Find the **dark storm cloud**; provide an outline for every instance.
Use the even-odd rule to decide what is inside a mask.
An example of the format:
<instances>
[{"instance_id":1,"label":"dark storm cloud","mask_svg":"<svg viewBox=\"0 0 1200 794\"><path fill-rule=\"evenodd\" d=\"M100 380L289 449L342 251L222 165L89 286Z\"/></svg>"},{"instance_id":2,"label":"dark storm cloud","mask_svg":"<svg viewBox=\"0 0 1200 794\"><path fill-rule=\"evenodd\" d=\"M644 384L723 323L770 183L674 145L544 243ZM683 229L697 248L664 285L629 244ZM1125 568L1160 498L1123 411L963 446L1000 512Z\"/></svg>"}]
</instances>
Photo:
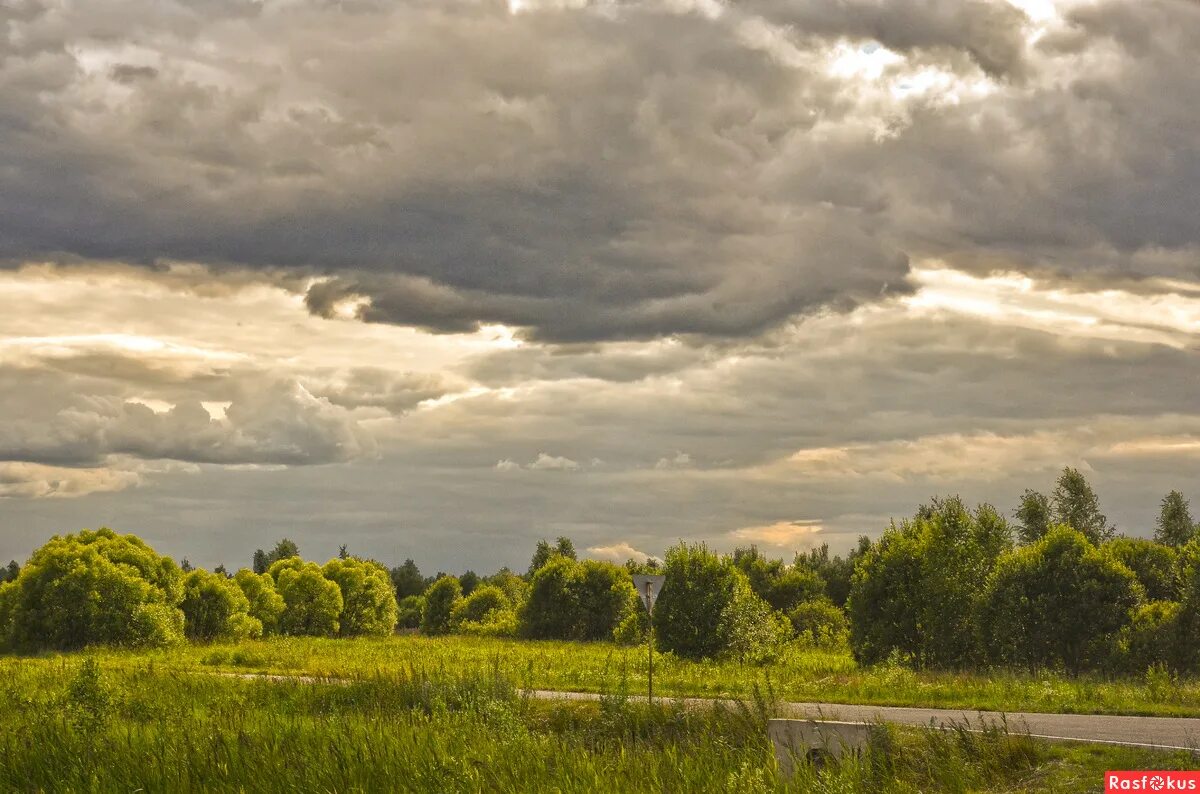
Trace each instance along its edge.
<instances>
[{"instance_id":1,"label":"dark storm cloud","mask_svg":"<svg viewBox=\"0 0 1200 794\"><path fill-rule=\"evenodd\" d=\"M307 294L312 311L330 315L341 300L367 298L361 318L459 332L490 321L525 327L530 337L562 342L690 334L744 338L823 305L845 308L903 288L910 256L938 256L970 269L1017 266L1062 274L1097 269L1113 276L1196 275L1195 185L1200 172L1197 123L1200 10L1188 3L1097 4L1079 8L1030 46L1031 20L1004 2L751 2L712 7L631 3L509 12L504 4L458 1L435 4L71 3L42 11L30 2L10 10L0 80L0 259L69 255L152 264L166 258L326 274ZM962 80L993 80L989 93L895 104L888 91L907 80L894 62L877 78L831 75L825 56L838 41L866 56L879 44Z\"/></svg>"}]
</instances>

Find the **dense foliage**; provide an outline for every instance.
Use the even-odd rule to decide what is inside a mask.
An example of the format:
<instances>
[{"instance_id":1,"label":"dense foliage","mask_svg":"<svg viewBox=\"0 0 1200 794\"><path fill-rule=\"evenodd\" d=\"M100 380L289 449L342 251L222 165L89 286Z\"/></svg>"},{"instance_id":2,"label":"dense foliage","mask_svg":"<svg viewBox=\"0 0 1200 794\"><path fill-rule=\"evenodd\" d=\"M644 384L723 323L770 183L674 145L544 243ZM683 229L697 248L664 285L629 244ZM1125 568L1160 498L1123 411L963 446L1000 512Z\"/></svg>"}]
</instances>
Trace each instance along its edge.
<instances>
[{"instance_id":1,"label":"dense foliage","mask_svg":"<svg viewBox=\"0 0 1200 794\"><path fill-rule=\"evenodd\" d=\"M53 538L32 555L15 580L0 586L0 643L22 649L71 649L93 644L136 646L162 646L183 639L184 617L178 606L182 597L182 572L172 560L157 554L139 538L103 528Z\"/></svg>"},{"instance_id":2,"label":"dense foliage","mask_svg":"<svg viewBox=\"0 0 1200 794\"><path fill-rule=\"evenodd\" d=\"M323 577L337 584L342 596L342 610L338 618L340 636L386 636L392 634L398 621L398 607L395 592L388 570L379 563L348 556L330 560L322 569Z\"/></svg>"},{"instance_id":3,"label":"dense foliage","mask_svg":"<svg viewBox=\"0 0 1200 794\"><path fill-rule=\"evenodd\" d=\"M181 607L185 618L185 633L188 638L199 641L232 640L262 636L263 628L261 621L249 615L250 603L243 591L236 582L223 576L199 569L189 572L184 579Z\"/></svg>"}]
</instances>

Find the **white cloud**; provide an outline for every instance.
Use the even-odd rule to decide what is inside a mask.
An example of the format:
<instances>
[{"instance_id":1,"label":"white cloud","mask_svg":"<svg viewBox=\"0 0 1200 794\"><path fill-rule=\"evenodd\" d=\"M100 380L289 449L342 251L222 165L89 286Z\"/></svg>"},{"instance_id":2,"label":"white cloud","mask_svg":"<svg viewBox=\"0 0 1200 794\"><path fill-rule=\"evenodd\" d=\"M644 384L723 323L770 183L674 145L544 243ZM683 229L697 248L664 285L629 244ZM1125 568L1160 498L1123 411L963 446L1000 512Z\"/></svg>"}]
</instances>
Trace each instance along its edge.
<instances>
[{"instance_id":1,"label":"white cloud","mask_svg":"<svg viewBox=\"0 0 1200 794\"><path fill-rule=\"evenodd\" d=\"M658 559L635 548L627 542L622 541L611 545L604 545L587 547L587 551L592 557L617 563L622 563L631 559L642 564L651 559Z\"/></svg>"},{"instance_id":2,"label":"white cloud","mask_svg":"<svg viewBox=\"0 0 1200 794\"><path fill-rule=\"evenodd\" d=\"M494 468L499 471L506 472L520 470L520 465L514 461L506 458L497 462Z\"/></svg>"},{"instance_id":3,"label":"white cloud","mask_svg":"<svg viewBox=\"0 0 1200 794\"><path fill-rule=\"evenodd\" d=\"M114 492L137 486L140 482L139 474L135 471L107 468L65 468L22 462L0 462L0 498L74 498L96 493Z\"/></svg>"},{"instance_id":4,"label":"white cloud","mask_svg":"<svg viewBox=\"0 0 1200 794\"><path fill-rule=\"evenodd\" d=\"M539 453L535 461L529 464L528 468L531 470L543 470L574 471L579 469L580 465L575 461L569 458L561 456L554 456L543 452Z\"/></svg>"}]
</instances>

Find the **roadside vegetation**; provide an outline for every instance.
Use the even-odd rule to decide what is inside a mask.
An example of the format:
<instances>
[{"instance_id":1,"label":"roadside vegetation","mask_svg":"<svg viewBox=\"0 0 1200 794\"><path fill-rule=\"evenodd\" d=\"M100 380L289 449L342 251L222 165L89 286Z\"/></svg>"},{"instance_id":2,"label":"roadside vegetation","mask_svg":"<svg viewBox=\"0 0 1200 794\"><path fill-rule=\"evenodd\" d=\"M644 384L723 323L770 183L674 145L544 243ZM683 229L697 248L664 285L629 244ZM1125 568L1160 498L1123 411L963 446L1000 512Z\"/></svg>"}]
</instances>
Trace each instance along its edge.
<instances>
[{"instance_id":1,"label":"roadside vegetation","mask_svg":"<svg viewBox=\"0 0 1200 794\"><path fill-rule=\"evenodd\" d=\"M546 702L527 698L505 678L478 670L410 669L351 685L329 686L172 673L149 664L116 669L89 656L0 661L0 787L6 790L147 791L368 791L511 792L538 791L915 792L920 791L1031 792L1097 789L1106 768L1185 768L1193 761L1189 755L1047 744L1004 729L985 733L880 728L869 754L818 769L802 763L793 779L781 777L766 737L765 721L775 710L772 692L761 690L748 701L699 710L633 702L618 690L593 703Z\"/></svg>"}]
</instances>

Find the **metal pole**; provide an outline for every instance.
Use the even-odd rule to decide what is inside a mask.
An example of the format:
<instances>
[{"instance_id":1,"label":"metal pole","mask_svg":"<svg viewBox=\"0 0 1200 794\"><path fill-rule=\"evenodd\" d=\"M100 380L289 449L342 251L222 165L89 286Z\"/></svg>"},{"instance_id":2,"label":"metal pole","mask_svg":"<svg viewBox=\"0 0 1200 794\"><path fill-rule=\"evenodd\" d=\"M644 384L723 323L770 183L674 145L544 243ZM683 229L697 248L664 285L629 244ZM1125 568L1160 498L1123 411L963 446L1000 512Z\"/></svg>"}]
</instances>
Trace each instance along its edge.
<instances>
[{"instance_id":1,"label":"metal pole","mask_svg":"<svg viewBox=\"0 0 1200 794\"><path fill-rule=\"evenodd\" d=\"M648 670L648 704L652 705L653 699L653 639L654 629L652 617L652 596L651 585L648 581L646 584L646 598L650 622L648 634L648 657L649 661Z\"/></svg>"}]
</instances>

